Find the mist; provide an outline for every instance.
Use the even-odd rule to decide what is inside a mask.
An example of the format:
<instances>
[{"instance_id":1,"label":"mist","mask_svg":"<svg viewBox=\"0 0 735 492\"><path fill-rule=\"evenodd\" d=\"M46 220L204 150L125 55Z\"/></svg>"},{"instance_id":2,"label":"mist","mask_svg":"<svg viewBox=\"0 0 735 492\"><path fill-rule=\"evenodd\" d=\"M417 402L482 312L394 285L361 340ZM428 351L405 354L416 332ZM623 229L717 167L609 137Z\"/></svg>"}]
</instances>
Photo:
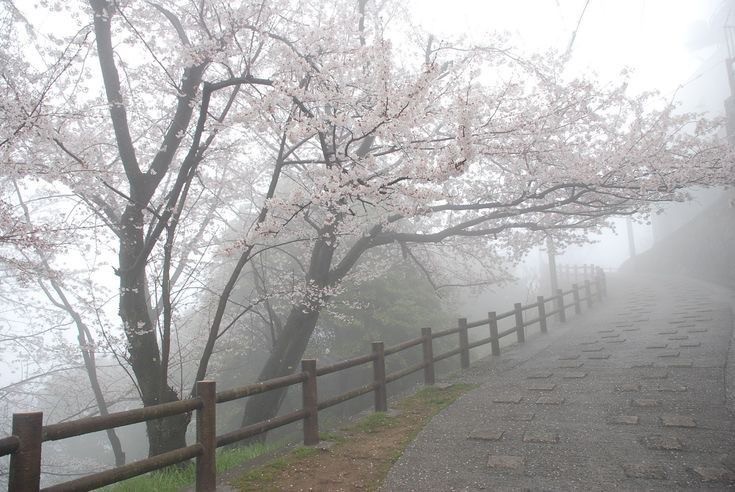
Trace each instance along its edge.
<instances>
[{"instance_id":1,"label":"mist","mask_svg":"<svg viewBox=\"0 0 735 492\"><path fill-rule=\"evenodd\" d=\"M512 394L535 363L530 354L561 353L562 332L569 347L604 342L579 331L589 315L589 330L618 329L632 321L643 333L680 314L657 289L666 283L683 300L688 282L722 325L729 328L724 299L735 287L735 166L731 146L735 124L732 1L520 1L512 3L360 0L203 3L198 10L179 0L121 5L95 0L89 6L1 3L0 192L0 487L10 486L11 456L21 456L13 428L14 415L41 411L44 429L64 424L163 404L184 407L198 400L201 381L216 381L217 391L243 394L216 405L214 433L258 454L284 451L314 439L314 421L324 436L434 383L434 372L441 385L493 385L487 374L521 378L501 389ZM45 487L181 450L200 442L201 407L43 444L40 482ZM587 363L602 379L623 369L612 359ZM641 354L621 344L615 355L633 360ZM280 419L291 422L266 432L248 432ZM483 447L483 467L493 469L493 454ZM697 324L718 338L718 347L728 334ZM631 308L649 313L620 321ZM397 474L384 490L402 489ZM396 461L395 474L415 466ZM311 401L304 393L319 375ZM314 375L301 363L316 359ZM453 352L435 363L430 354Z\"/></svg>"}]
</instances>

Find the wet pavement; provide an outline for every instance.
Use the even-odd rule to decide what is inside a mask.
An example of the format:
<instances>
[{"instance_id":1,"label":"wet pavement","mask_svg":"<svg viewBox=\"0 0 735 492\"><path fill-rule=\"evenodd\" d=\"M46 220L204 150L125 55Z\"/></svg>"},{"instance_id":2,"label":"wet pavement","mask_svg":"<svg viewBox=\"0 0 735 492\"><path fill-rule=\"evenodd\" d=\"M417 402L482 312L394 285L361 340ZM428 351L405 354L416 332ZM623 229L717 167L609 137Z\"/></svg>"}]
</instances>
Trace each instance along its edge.
<instances>
[{"instance_id":1,"label":"wet pavement","mask_svg":"<svg viewBox=\"0 0 735 492\"><path fill-rule=\"evenodd\" d=\"M452 380L481 385L436 416L396 462L383 486L384 491L507 490L649 490L696 489L735 490L735 419L729 394L735 373L730 346L733 333L733 292L706 283L683 278L643 276L611 278L606 300L561 325L551 327L549 334L530 336L526 344L504 350L501 356L479 361Z\"/></svg>"}]
</instances>

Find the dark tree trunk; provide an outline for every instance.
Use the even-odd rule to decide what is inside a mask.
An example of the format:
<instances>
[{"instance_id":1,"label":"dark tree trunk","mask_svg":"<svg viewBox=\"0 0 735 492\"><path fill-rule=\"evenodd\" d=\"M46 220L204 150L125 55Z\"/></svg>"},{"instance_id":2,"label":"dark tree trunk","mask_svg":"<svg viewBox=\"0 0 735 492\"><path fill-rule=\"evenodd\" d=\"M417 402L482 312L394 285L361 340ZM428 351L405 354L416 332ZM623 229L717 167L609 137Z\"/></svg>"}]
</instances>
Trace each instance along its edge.
<instances>
[{"instance_id":1,"label":"dark tree trunk","mask_svg":"<svg viewBox=\"0 0 735 492\"><path fill-rule=\"evenodd\" d=\"M136 378L144 406L177 401L179 397L176 391L165 383L166 379L163 372L168 370L161 363L159 347L155 329L150 313L144 265L139 260L144 245L143 226L143 215L139 208L129 204L121 219L121 246L119 255L120 267L120 313L128 343L129 361ZM149 457L186 446L185 434L191 416L185 414L146 422L149 441Z\"/></svg>"},{"instance_id":2,"label":"dark tree trunk","mask_svg":"<svg viewBox=\"0 0 735 492\"><path fill-rule=\"evenodd\" d=\"M315 305L304 303L293 306L272 351L257 380L261 381L290 374L300 369L299 363L306 349L319 317L321 305L327 299L323 295L322 302ZM287 387L248 397L242 423L244 427L276 416L287 392ZM318 288L322 288L328 285L330 269L334 252L334 248L324 240L320 240L316 244L312 253L307 281ZM265 440L265 433L248 442Z\"/></svg>"},{"instance_id":3,"label":"dark tree trunk","mask_svg":"<svg viewBox=\"0 0 735 492\"><path fill-rule=\"evenodd\" d=\"M88 0L93 13L97 52L118 153L129 184L129 197L116 232L120 238L119 262L120 290L119 312L128 344L129 362L135 376L144 406L179 400L177 392L167 384L167 361L163 361L156 334L155 318L150 307L146 274L148 255L177 207L177 199L182 198L182 188L188 174L196 164L191 158L198 152L202 126L197 132L198 137L194 139L188 156L173 187L168 193L167 208L154 228L148 231L150 244L146 247L144 236L145 223L142 211L148 206L158 187L166 175L182 141L181 136L187 129L196 105L196 96L208 61L185 68L178 90L179 95L171 122L164 134L161 146L145 172L141 170L129 124L122 87L116 66L112 30L112 20L117 11L117 3L110 0ZM150 456L185 446L185 435L190 416L182 415L147 423ZM177 18L168 11L166 18L179 28L181 43L189 44ZM204 105L200 110L202 125L207 113ZM111 217L111 223L118 219Z\"/></svg>"},{"instance_id":4,"label":"dark tree trunk","mask_svg":"<svg viewBox=\"0 0 735 492\"><path fill-rule=\"evenodd\" d=\"M295 306L292 310L271 354L261 372L258 379L260 381L291 374L299 369L299 363L306 349L319 317L319 311L303 313L301 306ZM249 397L245 409L242 425L245 426L275 417L278 412L287 392L287 388L281 388ZM250 441L264 441L266 436L264 433Z\"/></svg>"}]
</instances>

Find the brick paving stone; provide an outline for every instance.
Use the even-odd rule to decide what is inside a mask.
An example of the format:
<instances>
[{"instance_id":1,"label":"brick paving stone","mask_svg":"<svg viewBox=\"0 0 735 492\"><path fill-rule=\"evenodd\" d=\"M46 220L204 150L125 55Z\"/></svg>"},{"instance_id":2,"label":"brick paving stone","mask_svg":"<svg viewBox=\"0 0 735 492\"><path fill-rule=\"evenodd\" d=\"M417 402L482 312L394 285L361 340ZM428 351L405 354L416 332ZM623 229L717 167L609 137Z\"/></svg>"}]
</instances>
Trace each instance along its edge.
<instances>
[{"instance_id":1,"label":"brick paving stone","mask_svg":"<svg viewBox=\"0 0 735 492\"><path fill-rule=\"evenodd\" d=\"M685 343L682 343L678 346L681 348L694 348L699 347L701 346L701 342L689 342Z\"/></svg>"},{"instance_id":2,"label":"brick paving stone","mask_svg":"<svg viewBox=\"0 0 735 492\"><path fill-rule=\"evenodd\" d=\"M655 388L655 391L664 392L685 392L688 390L687 386L660 386Z\"/></svg>"},{"instance_id":3,"label":"brick paving stone","mask_svg":"<svg viewBox=\"0 0 735 492\"><path fill-rule=\"evenodd\" d=\"M495 403L508 403L517 404L521 402L522 400L522 396L520 395L509 395L507 396L499 396L494 398L493 401Z\"/></svg>"},{"instance_id":4,"label":"brick paving stone","mask_svg":"<svg viewBox=\"0 0 735 492\"><path fill-rule=\"evenodd\" d=\"M652 368L654 364L652 363L654 362L639 362L631 365L631 368L635 369L636 368Z\"/></svg>"},{"instance_id":5,"label":"brick paving stone","mask_svg":"<svg viewBox=\"0 0 735 492\"><path fill-rule=\"evenodd\" d=\"M727 454L722 456L720 460L720 461L724 466L733 471L735 471L735 453L729 453Z\"/></svg>"},{"instance_id":6,"label":"brick paving stone","mask_svg":"<svg viewBox=\"0 0 735 492\"><path fill-rule=\"evenodd\" d=\"M693 367L693 363L692 361L688 361L680 360L681 361L672 362L667 365L668 367L673 368L691 368Z\"/></svg>"},{"instance_id":7,"label":"brick paving stone","mask_svg":"<svg viewBox=\"0 0 735 492\"><path fill-rule=\"evenodd\" d=\"M524 422L528 422L533 420L536 414L533 413L512 413L504 416L504 419L509 421Z\"/></svg>"},{"instance_id":8,"label":"brick paving stone","mask_svg":"<svg viewBox=\"0 0 735 492\"><path fill-rule=\"evenodd\" d=\"M664 349L668 347L668 344L664 343L659 343L655 344L651 344L645 347L647 349Z\"/></svg>"},{"instance_id":9,"label":"brick paving stone","mask_svg":"<svg viewBox=\"0 0 735 492\"><path fill-rule=\"evenodd\" d=\"M546 396L542 396L537 399L535 403L541 405L560 405L564 402L564 398L558 397Z\"/></svg>"},{"instance_id":10,"label":"brick paving stone","mask_svg":"<svg viewBox=\"0 0 735 492\"><path fill-rule=\"evenodd\" d=\"M656 465L635 463L637 464L626 464L622 465L625 475L630 478L650 479L665 480L667 477L666 473L663 467Z\"/></svg>"},{"instance_id":11,"label":"brick paving stone","mask_svg":"<svg viewBox=\"0 0 735 492\"><path fill-rule=\"evenodd\" d=\"M642 375L642 379L664 379L668 378L668 371L664 370L653 370L651 371L646 373Z\"/></svg>"},{"instance_id":12,"label":"brick paving stone","mask_svg":"<svg viewBox=\"0 0 735 492\"><path fill-rule=\"evenodd\" d=\"M641 439L642 444L648 449L657 450L681 450L684 448L680 440L674 437L657 435L652 435L650 436L646 436Z\"/></svg>"},{"instance_id":13,"label":"brick paving stone","mask_svg":"<svg viewBox=\"0 0 735 492\"><path fill-rule=\"evenodd\" d=\"M523 442L528 443L539 443L550 444L558 442L558 436L555 432L543 431L525 431L523 438Z\"/></svg>"},{"instance_id":14,"label":"brick paving stone","mask_svg":"<svg viewBox=\"0 0 735 492\"><path fill-rule=\"evenodd\" d=\"M598 354L596 355L590 355L586 358L588 359L593 360L603 360L608 359L610 358L610 354Z\"/></svg>"},{"instance_id":15,"label":"brick paving stone","mask_svg":"<svg viewBox=\"0 0 735 492\"><path fill-rule=\"evenodd\" d=\"M725 468L717 467L693 467L692 471L698 475L700 479L706 482L726 482L730 483L735 482L735 473Z\"/></svg>"},{"instance_id":16,"label":"brick paving stone","mask_svg":"<svg viewBox=\"0 0 735 492\"><path fill-rule=\"evenodd\" d=\"M610 424L623 425L638 425L640 420L638 416L628 415L619 415L610 419Z\"/></svg>"},{"instance_id":17,"label":"brick paving stone","mask_svg":"<svg viewBox=\"0 0 735 492\"><path fill-rule=\"evenodd\" d=\"M526 379L544 379L549 378L554 375L553 374L552 372L545 371L547 372L540 372L528 375Z\"/></svg>"},{"instance_id":18,"label":"brick paving stone","mask_svg":"<svg viewBox=\"0 0 735 492\"><path fill-rule=\"evenodd\" d=\"M710 317L698 317L694 319L699 322L703 322L712 321L712 318Z\"/></svg>"},{"instance_id":19,"label":"brick paving stone","mask_svg":"<svg viewBox=\"0 0 735 492\"><path fill-rule=\"evenodd\" d=\"M697 427L695 419L690 416L680 415L666 415L661 417L661 422L664 427L676 427L693 428Z\"/></svg>"},{"instance_id":20,"label":"brick paving stone","mask_svg":"<svg viewBox=\"0 0 735 492\"><path fill-rule=\"evenodd\" d=\"M593 348L588 348L582 349L582 352L599 352L603 350L603 347L595 347Z\"/></svg>"},{"instance_id":21,"label":"brick paving stone","mask_svg":"<svg viewBox=\"0 0 735 492\"><path fill-rule=\"evenodd\" d=\"M671 352L666 352L658 354L657 355L658 357L665 358L675 358L680 356L680 352L678 351L669 351Z\"/></svg>"},{"instance_id":22,"label":"brick paving stone","mask_svg":"<svg viewBox=\"0 0 735 492\"><path fill-rule=\"evenodd\" d=\"M582 362L566 362L559 364L558 368L565 369L571 369L580 368L585 364Z\"/></svg>"},{"instance_id":23,"label":"brick paving stone","mask_svg":"<svg viewBox=\"0 0 735 492\"><path fill-rule=\"evenodd\" d=\"M468 439L476 440L489 441L499 441L505 435L503 430L482 428L473 430L468 437Z\"/></svg>"},{"instance_id":24,"label":"brick paving stone","mask_svg":"<svg viewBox=\"0 0 735 492\"><path fill-rule=\"evenodd\" d=\"M653 407L658 407L660 404L660 400L642 398L640 399L632 399L629 404L634 407L644 408Z\"/></svg>"},{"instance_id":25,"label":"brick paving stone","mask_svg":"<svg viewBox=\"0 0 735 492\"><path fill-rule=\"evenodd\" d=\"M709 330L706 328L694 328L689 330L686 332L691 334L695 333L705 333Z\"/></svg>"},{"instance_id":26,"label":"brick paving stone","mask_svg":"<svg viewBox=\"0 0 735 492\"><path fill-rule=\"evenodd\" d=\"M626 341L626 339L622 338L618 338L620 339L614 339L606 340L606 343L622 343Z\"/></svg>"},{"instance_id":27,"label":"brick paving stone","mask_svg":"<svg viewBox=\"0 0 735 492\"><path fill-rule=\"evenodd\" d=\"M626 328L622 330L626 332L640 331L640 328L638 327L634 327L630 328Z\"/></svg>"},{"instance_id":28,"label":"brick paving stone","mask_svg":"<svg viewBox=\"0 0 735 492\"><path fill-rule=\"evenodd\" d=\"M576 360L580 358L580 355L576 355L572 354L570 355L565 355L558 358L558 360L563 360L561 361L568 360Z\"/></svg>"},{"instance_id":29,"label":"brick paving stone","mask_svg":"<svg viewBox=\"0 0 735 492\"><path fill-rule=\"evenodd\" d=\"M394 477L405 479L387 482L385 490L449 490L476 489L519 490L539 488L558 490L657 490L728 489L727 473L735 474L735 455L730 414L726 413L722 382L718 376L724 364L731 318L718 298L715 322L705 323L687 319L670 325L673 302L670 291L657 284L661 292L650 315L631 308L625 319L614 317L613 309L624 310L613 296L598 309L608 311L596 319L595 309L567 325L571 335L532 340L507 357L493 360L487 382L435 417L393 469ZM672 414L694 417L699 428L677 426ZM699 465L716 470L710 473L713 483L705 483L691 468ZM539 383L556 383L556 389L549 393L528 391L527 387ZM651 321L632 326L630 334L614 323L632 325L631 318L650 316ZM608 362L589 363L587 356L612 354ZM666 367L694 360L697 369L678 369ZM733 455L730 471L719 459L730 451ZM658 358L657 354L682 350L679 358ZM550 431L551 439L535 438L533 431ZM500 441L469 440L471 430L478 437L496 438ZM667 344L664 350L644 350L648 344ZM702 346L704 350L685 352L684 345ZM495 397L512 405L488 404ZM606 345L628 337L625 345ZM636 363L645 363L650 367L630 369ZM625 296L638 294L634 285L630 295L618 288ZM704 335L690 335L688 330L697 330ZM538 377L547 370L554 376ZM582 349L603 347L591 353ZM571 374L581 374L575 383ZM487 459L487 468L477 461Z\"/></svg>"},{"instance_id":30,"label":"brick paving stone","mask_svg":"<svg viewBox=\"0 0 735 492\"><path fill-rule=\"evenodd\" d=\"M584 378L588 375L587 374L586 372L567 372L562 375L563 380L564 379L579 379Z\"/></svg>"},{"instance_id":31,"label":"brick paving stone","mask_svg":"<svg viewBox=\"0 0 735 492\"><path fill-rule=\"evenodd\" d=\"M487 467L494 469L515 470L519 469L524 466L524 458L520 456L498 455L489 455L487 463Z\"/></svg>"},{"instance_id":32,"label":"brick paving stone","mask_svg":"<svg viewBox=\"0 0 735 492\"><path fill-rule=\"evenodd\" d=\"M531 391L552 391L556 388L556 384L550 383L548 384L535 384L528 387L527 389Z\"/></svg>"},{"instance_id":33,"label":"brick paving stone","mask_svg":"<svg viewBox=\"0 0 735 492\"><path fill-rule=\"evenodd\" d=\"M612 333L616 330L612 329L602 329L597 331L599 332L597 333Z\"/></svg>"}]
</instances>

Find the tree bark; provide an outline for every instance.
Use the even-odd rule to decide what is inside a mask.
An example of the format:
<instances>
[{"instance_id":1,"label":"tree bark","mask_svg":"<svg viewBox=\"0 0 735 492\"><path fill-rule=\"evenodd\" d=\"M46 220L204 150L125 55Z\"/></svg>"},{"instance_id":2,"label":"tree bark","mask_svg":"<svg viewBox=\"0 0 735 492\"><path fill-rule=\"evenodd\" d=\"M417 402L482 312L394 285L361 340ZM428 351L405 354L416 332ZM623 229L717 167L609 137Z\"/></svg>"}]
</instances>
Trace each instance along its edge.
<instances>
[{"instance_id":1,"label":"tree bark","mask_svg":"<svg viewBox=\"0 0 735 492\"><path fill-rule=\"evenodd\" d=\"M166 369L161 362L158 342L148 303L144 262L138 261L144 247L144 239L143 214L139 207L129 204L121 220L120 233L121 237L119 257L120 271L120 303L119 308L128 343L129 361L136 378L144 406L177 401L179 397L176 391L166 383ZM186 431L190 418L189 414L184 414L146 422L149 441L149 457L186 446Z\"/></svg>"},{"instance_id":2,"label":"tree bark","mask_svg":"<svg viewBox=\"0 0 735 492\"><path fill-rule=\"evenodd\" d=\"M293 306L272 351L257 380L261 381L290 374L296 371L317 323L322 305L327 299L323 296L320 303L314 304L303 302ZM276 416L289 388L281 388L249 397L241 425L245 426L271 418ZM319 289L326 287L329 281L329 276L334 250L327 240L322 239L317 242L312 253L306 282ZM265 441L266 434L262 434L247 442Z\"/></svg>"}]
</instances>

